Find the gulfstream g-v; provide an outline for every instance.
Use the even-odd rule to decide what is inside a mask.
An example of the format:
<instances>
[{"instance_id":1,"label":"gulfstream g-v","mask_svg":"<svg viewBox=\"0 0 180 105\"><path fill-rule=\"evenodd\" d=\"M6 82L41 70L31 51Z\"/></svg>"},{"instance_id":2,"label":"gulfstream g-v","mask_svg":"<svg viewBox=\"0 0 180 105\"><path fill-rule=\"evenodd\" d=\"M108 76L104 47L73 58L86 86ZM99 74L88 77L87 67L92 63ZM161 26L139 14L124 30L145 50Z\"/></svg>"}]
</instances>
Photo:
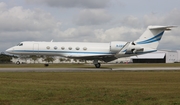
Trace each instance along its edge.
<instances>
[{"instance_id":1,"label":"gulfstream g-v","mask_svg":"<svg viewBox=\"0 0 180 105\"><path fill-rule=\"evenodd\" d=\"M93 64L94 64L96 68L100 68L101 64L97 61L101 60L107 62L113 61L114 60L118 58L132 56L147 53L153 52L157 51L158 44L162 37L164 32L167 30L169 30L175 26L148 26L145 32L136 40L131 42L119 41L112 41L109 43L97 43L77 42L52 42L28 41L24 41L20 43L16 46L10 48L5 51L8 53L18 55L49 55L60 56L70 58L80 59L89 60L93 60Z\"/></svg>"}]
</instances>

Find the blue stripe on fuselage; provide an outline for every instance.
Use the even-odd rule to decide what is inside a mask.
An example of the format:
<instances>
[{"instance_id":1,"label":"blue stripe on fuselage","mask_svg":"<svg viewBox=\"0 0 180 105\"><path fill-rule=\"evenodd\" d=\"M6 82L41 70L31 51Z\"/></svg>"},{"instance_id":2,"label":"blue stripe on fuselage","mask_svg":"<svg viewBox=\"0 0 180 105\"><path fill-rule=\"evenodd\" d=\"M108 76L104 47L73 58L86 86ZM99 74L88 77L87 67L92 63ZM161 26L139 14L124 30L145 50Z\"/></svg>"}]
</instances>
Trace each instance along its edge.
<instances>
[{"instance_id":1,"label":"blue stripe on fuselage","mask_svg":"<svg viewBox=\"0 0 180 105\"><path fill-rule=\"evenodd\" d=\"M61 53L74 54L72 53L77 54L113 54L115 53L107 52L83 52L69 51L48 51L34 50L14 50L14 52L23 53L34 53L32 52L37 53L58 53L56 54Z\"/></svg>"}]
</instances>

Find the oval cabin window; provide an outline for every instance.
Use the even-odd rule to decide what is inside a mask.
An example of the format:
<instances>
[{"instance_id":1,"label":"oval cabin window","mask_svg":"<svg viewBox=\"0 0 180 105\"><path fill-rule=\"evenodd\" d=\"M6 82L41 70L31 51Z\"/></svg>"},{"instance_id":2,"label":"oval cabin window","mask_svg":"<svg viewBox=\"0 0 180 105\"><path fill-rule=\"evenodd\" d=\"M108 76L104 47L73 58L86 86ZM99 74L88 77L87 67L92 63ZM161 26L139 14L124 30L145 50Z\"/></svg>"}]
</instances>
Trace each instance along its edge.
<instances>
[{"instance_id":1,"label":"oval cabin window","mask_svg":"<svg viewBox=\"0 0 180 105\"><path fill-rule=\"evenodd\" d=\"M70 50L72 50L72 47L67 48Z\"/></svg>"},{"instance_id":2,"label":"oval cabin window","mask_svg":"<svg viewBox=\"0 0 180 105\"><path fill-rule=\"evenodd\" d=\"M57 46L55 46L54 49L57 50Z\"/></svg>"},{"instance_id":3,"label":"oval cabin window","mask_svg":"<svg viewBox=\"0 0 180 105\"><path fill-rule=\"evenodd\" d=\"M76 46L76 50L79 50L81 48L77 47Z\"/></svg>"},{"instance_id":4,"label":"oval cabin window","mask_svg":"<svg viewBox=\"0 0 180 105\"><path fill-rule=\"evenodd\" d=\"M87 47L84 47L83 50L87 50Z\"/></svg>"},{"instance_id":5,"label":"oval cabin window","mask_svg":"<svg viewBox=\"0 0 180 105\"><path fill-rule=\"evenodd\" d=\"M64 48L66 47L61 47L62 50L66 49Z\"/></svg>"},{"instance_id":6,"label":"oval cabin window","mask_svg":"<svg viewBox=\"0 0 180 105\"><path fill-rule=\"evenodd\" d=\"M50 49L50 47L48 46L45 48Z\"/></svg>"}]
</instances>

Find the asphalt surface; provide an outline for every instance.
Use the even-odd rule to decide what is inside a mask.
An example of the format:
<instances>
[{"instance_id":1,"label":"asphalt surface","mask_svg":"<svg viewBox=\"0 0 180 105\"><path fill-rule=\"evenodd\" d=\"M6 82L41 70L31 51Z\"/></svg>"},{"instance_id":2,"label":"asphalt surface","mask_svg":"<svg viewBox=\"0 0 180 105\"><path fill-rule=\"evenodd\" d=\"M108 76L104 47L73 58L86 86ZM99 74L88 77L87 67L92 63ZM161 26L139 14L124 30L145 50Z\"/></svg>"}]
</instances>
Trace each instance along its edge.
<instances>
[{"instance_id":1,"label":"asphalt surface","mask_svg":"<svg viewBox=\"0 0 180 105\"><path fill-rule=\"evenodd\" d=\"M0 72L73 72L86 71L90 71L88 72L95 71L154 71L169 70L167 71L176 70L180 70L180 67L148 67L144 68L0 68Z\"/></svg>"}]
</instances>

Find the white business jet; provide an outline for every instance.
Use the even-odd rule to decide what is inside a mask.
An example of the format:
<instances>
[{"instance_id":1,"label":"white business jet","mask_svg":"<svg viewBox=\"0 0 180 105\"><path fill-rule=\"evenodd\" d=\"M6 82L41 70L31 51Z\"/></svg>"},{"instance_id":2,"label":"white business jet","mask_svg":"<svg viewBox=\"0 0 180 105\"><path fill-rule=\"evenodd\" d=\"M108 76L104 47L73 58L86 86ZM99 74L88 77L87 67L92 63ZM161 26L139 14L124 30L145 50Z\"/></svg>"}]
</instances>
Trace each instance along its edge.
<instances>
[{"instance_id":1,"label":"white business jet","mask_svg":"<svg viewBox=\"0 0 180 105\"><path fill-rule=\"evenodd\" d=\"M77 42L52 42L54 41L48 42L47 42L25 41L20 43L16 46L10 48L5 51L8 53L18 55L47 55L60 56L69 58L82 59L89 60L93 60L93 63L97 69L101 67L101 64L97 61L99 60L106 61L104 62L109 62L114 60L118 58L132 56L147 53L153 52L157 51L157 47L161 39L164 32L164 31L169 30L176 26L148 26L148 27L145 32L141 35L139 39L136 40L131 42L119 41L113 41L109 43L97 43Z\"/></svg>"}]
</instances>

